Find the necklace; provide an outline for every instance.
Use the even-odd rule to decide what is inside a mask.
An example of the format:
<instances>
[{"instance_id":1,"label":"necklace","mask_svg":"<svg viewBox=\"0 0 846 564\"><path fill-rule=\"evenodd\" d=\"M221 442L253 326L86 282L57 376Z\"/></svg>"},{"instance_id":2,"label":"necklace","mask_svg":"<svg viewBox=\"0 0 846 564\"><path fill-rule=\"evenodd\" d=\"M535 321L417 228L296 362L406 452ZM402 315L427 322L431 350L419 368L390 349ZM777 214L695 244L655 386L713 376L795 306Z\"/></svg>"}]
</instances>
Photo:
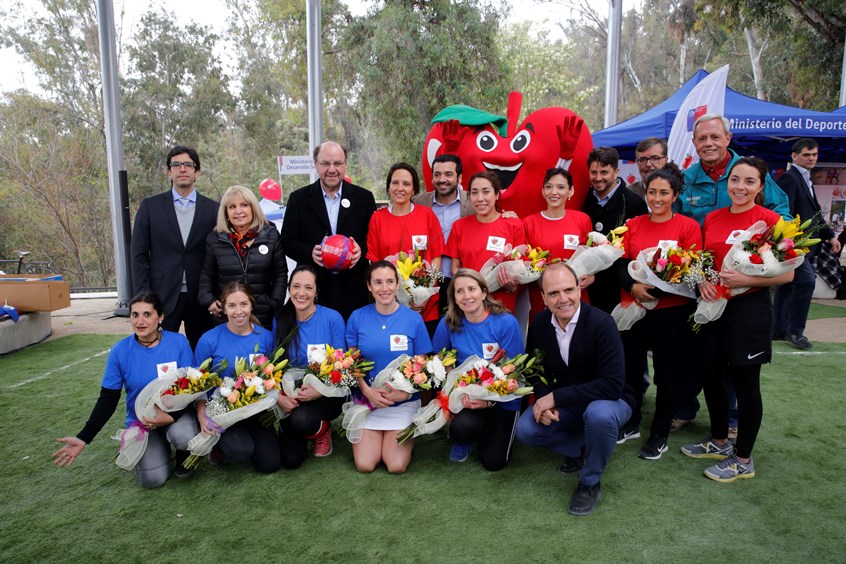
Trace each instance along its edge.
<instances>
[{"instance_id":1,"label":"necklace","mask_svg":"<svg viewBox=\"0 0 846 564\"><path fill-rule=\"evenodd\" d=\"M141 339L136 335L135 337L137 342L146 348L151 348L154 344L160 340L162 334L157 333L153 340L145 341Z\"/></svg>"},{"instance_id":2,"label":"necklace","mask_svg":"<svg viewBox=\"0 0 846 564\"><path fill-rule=\"evenodd\" d=\"M396 312L396 309L390 313L385 316L379 313L378 309L373 308L381 322L381 329L386 330L387 325L391 318L391 315Z\"/></svg>"}]
</instances>

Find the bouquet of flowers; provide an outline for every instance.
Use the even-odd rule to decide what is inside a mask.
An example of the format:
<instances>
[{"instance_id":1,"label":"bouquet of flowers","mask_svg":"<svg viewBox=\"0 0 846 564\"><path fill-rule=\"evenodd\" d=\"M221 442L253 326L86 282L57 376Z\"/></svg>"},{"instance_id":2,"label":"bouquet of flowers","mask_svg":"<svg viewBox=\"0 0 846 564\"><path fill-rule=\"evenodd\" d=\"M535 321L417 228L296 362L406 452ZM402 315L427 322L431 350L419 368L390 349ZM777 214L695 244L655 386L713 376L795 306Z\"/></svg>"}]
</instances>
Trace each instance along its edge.
<instances>
[{"instance_id":1,"label":"bouquet of flowers","mask_svg":"<svg viewBox=\"0 0 846 564\"><path fill-rule=\"evenodd\" d=\"M196 465L201 457L209 453L219 440L220 434L236 423L257 414L271 409L276 403L284 371L288 364L288 360L278 362L284 351L281 346L270 359L264 355L256 355L250 363L246 358L236 357L235 368L236 378L225 378L207 402L205 415L207 424L218 433L214 435L206 435L200 432L188 444L191 454L184 463L186 469Z\"/></svg>"},{"instance_id":2,"label":"bouquet of flowers","mask_svg":"<svg viewBox=\"0 0 846 564\"><path fill-rule=\"evenodd\" d=\"M601 233L594 231L590 232L585 245L580 245L566 263L580 276L592 275L608 268L619 258L624 254L624 241L623 234L628 230L628 226L620 226L609 233L610 239Z\"/></svg>"},{"instance_id":3,"label":"bouquet of flowers","mask_svg":"<svg viewBox=\"0 0 846 564\"><path fill-rule=\"evenodd\" d=\"M177 369L172 375L151 381L136 397L135 406L136 419L128 429L120 429L112 438L121 442L121 447L115 462L118 466L127 470L133 469L146 450L147 440L147 431L141 422L142 418L151 419L157 416L157 408L165 412L174 412L183 410L210 390L222 383L217 373L226 367L225 361L211 371L209 371L213 359L209 358L198 367L185 367Z\"/></svg>"},{"instance_id":4,"label":"bouquet of flowers","mask_svg":"<svg viewBox=\"0 0 846 564\"><path fill-rule=\"evenodd\" d=\"M507 402L532 392L532 387L526 385L527 378L541 375L543 368L538 357L523 354L507 359L505 349L499 349L490 362L473 355L449 374L443 388L428 405L420 409L408 427L398 433L397 438L399 444L417 436L434 433L463 409L462 396L467 396L472 399L500 402Z\"/></svg>"},{"instance_id":5,"label":"bouquet of flowers","mask_svg":"<svg viewBox=\"0 0 846 564\"><path fill-rule=\"evenodd\" d=\"M714 282L719 279L714 267L713 255L707 251L696 251L693 246L689 249L666 245L648 248L638 253L637 258L629 263L628 272L635 281L653 286L667 293L678 295L692 299L696 298L696 287L704 281ZM624 291L621 303L611 312L620 331L628 330L645 315L646 310L653 309L658 303L658 299L637 303L629 293Z\"/></svg>"},{"instance_id":6,"label":"bouquet of flowers","mask_svg":"<svg viewBox=\"0 0 846 564\"><path fill-rule=\"evenodd\" d=\"M456 351L444 349L435 355L416 355L412 357L401 355L379 372L371 385L372 388L385 388L389 386L395 389L411 394L424 390L429 390L440 387L447 377L447 368L454 365L456 361ZM366 398L354 398L343 406L344 417L342 424L348 439L352 444L360 441L365 422L371 411L375 409Z\"/></svg>"},{"instance_id":7,"label":"bouquet of flowers","mask_svg":"<svg viewBox=\"0 0 846 564\"><path fill-rule=\"evenodd\" d=\"M548 259L549 251L538 248L531 248L526 245L519 245L515 247L507 244L503 252L497 253L482 266L480 273L484 278L491 292L501 289L497 276L499 271L504 269L512 279L516 279L521 285L536 281L547 264L554 262Z\"/></svg>"},{"instance_id":8,"label":"bouquet of flowers","mask_svg":"<svg viewBox=\"0 0 846 564\"><path fill-rule=\"evenodd\" d=\"M429 262L421 257L419 251L415 251L413 255L401 252L396 255L389 256L385 259L395 263L401 277L402 290L397 292L397 298L400 303L408 307L414 306L421 307L433 296L439 293L439 286L443 279L442 273Z\"/></svg>"},{"instance_id":9,"label":"bouquet of flowers","mask_svg":"<svg viewBox=\"0 0 846 564\"><path fill-rule=\"evenodd\" d=\"M813 238L809 235L819 228L816 216L804 222L798 216L789 222L781 218L774 226L767 226L765 222L759 221L743 231L739 231L732 234L736 241L726 255L721 270L735 270L750 276L763 277L774 277L796 269L801 265L812 246L820 242L819 238ZM694 326L697 330L701 325L717 319L721 316L729 299L745 292L750 288L727 288L718 284L717 288L718 300L711 302L705 301L700 298L693 316Z\"/></svg>"}]
</instances>

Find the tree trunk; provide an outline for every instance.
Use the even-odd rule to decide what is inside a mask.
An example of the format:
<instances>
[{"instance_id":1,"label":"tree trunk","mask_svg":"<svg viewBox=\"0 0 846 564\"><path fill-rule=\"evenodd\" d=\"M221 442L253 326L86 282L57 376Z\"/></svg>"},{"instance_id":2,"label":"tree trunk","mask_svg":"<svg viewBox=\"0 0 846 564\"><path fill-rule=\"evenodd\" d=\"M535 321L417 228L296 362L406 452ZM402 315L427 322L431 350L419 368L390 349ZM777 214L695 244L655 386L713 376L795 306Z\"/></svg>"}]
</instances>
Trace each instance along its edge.
<instances>
[{"instance_id":1,"label":"tree trunk","mask_svg":"<svg viewBox=\"0 0 846 564\"><path fill-rule=\"evenodd\" d=\"M756 32L751 27L745 27L744 32L748 48L753 74L753 78L756 90L756 95L758 99L767 100L766 94L764 90L763 81L763 74L760 62L761 55L766 45L766 40L762 45L758 45Z\"/></svg>"},{"instance_id":2,"label":"tree trunk","mask_svg":"<svg viewBox=\"0 0 846 564\"><path fill-rule=\"evenodd\" d=\"M686 75L685 71L686 63L687 45L686 38L683 38L680 43L679 64L679 73L678 82L679 86L683 85L686 79Z\"/></svg>"}]
</instances>

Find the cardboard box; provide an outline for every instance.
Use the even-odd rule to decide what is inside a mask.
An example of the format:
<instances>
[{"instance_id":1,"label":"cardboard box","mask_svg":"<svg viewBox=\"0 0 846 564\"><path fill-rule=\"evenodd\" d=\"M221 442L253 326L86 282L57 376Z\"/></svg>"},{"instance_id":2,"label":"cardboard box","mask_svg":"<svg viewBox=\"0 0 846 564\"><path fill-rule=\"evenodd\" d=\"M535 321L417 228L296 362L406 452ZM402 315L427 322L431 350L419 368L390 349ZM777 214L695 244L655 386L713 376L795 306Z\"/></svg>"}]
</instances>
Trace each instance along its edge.
<instances>
[{"instance_id":1,"label":"cardboard box","mask_svg":"<svg viewBox=\"0 0 846 564\"><path fill-rule=\"evenodd\" d=\"M59 310L70 306L70 287L67 281L61 280L61 276L49 275L0 275L0 304L6 302L17 309L20 313L35 311L47 312Z\"/></svg>"}]
</instances>

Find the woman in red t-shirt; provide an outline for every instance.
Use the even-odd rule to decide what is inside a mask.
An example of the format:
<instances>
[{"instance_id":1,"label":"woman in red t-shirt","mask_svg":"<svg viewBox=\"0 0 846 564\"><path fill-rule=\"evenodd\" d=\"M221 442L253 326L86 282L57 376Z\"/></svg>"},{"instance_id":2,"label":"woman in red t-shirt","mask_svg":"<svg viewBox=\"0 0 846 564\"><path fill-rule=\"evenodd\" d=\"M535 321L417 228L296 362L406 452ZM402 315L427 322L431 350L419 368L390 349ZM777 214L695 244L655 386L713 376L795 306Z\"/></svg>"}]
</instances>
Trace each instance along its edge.
<instances>
[{"instance_id":1,"label":"woman in red t-shirt","mask_svg":"<svg viewBox=\"0 0 846 564\"><path fill-rule=\"evenodd\" d=\"M648 438L638 456L648 460L657 460L668 448L667 444L678 386L691 370L687 359L693 336L688 320L696 308L692 299L659 291L653 286L635 281L628 276L628 272L620 268L623 289L620 297L625 301L634 300L639 303L657 300L658 304L630 329L621 333L626 360L626 379L636 392L637 404L629 421L621 430L619 440L623 442L638 437L641 418L641 407L646 386L644 377L647 367L647 350L653 350L653 380L657 386L655 410ZM625 224L629 227L624 237L625 253L623 259L635 260L641 251L657 246L667 249L675 247L702 249L702 237L698 223L693 219L673 212L672 208L684 183L684 177L676 165L669 163L661 169L655 171L646 178L646 200L651 213L632 218Z\"/></svg>"},{"instance_id":2,"label":"woman in red t-shirt","mask_svg":"<svg viewBox=\"0 0 846 564\"><path fill-rule=\"evenodd\" d=\"M377 210L372 216L369 224L367 240L367 259L373 262L384 259L401 251L413 255L416 250L436 268L440 269L442 255L444 251L444 240L442 230L436 215L430 208L413 204L410 199L419 193L420 189L419 177L413 165L401 162L393 165L387 176L386 188L391 203L388 207ZM432 325L430 335L438 323L438 294L434 294L421 309L424 321Z\"/></svg>"},{"instance_id":3,"label":"woman in red t-shirt","mask_svg":"<svg viewBox=\"0 0 846 564\"><path fill-rule=\"evenodd\" d=\"M549 259L569 259L579 246L586 243L588 234L592 229L591 221L588 215L580 211L565 209L565 203L573 197L574 190L570 173L564 168L552 168L547 171L543 183L542 194L548 206L546 210L532 215L523 220L527 244L550 252ZM529 319L531 323L535 315L544 309L544 304L540 289L535 283L528 286L531 307ZM580 277L580 286L583 290L593 282L594 275Z\"/></svg>"},{"instance_id":4,"label":"woman in red t-shirt","mask_svg":"<svg viewBox=\"0 0 846 564\"><path fill-rule=\"evenodd\" d=\"M444 254L452 258L452 275L463 267L479 271L486 261L498 253L504 251L506 245L517 246L525 243L525 235L522 223L518 218L504 218L496 206L501 190L500 182L495 173L484 171L471 176L468 190L470 203L476 214L455 221ZM491 294L513 313L516 307L518 284L513 280L505 279L503 275L499 281L503 288Z\"/></svg>"},{"instance_id":5,"label":"woman in red t-shirt","mask_svg":"<svg viewBox=\"0 0 846 564\"><path fill-rule=\"evenodd\" d=\"M728 269L720 272L720 286L727 288L752 288L729 299L721 318L704 325L699 334L700 348L704 353L703 388L711 422L710 436L699 443L682 446L682 453L694 458L723 459L719 463L705 470L705 476L722 483L756 476L751 454L761 424L763 408L760 387L761 364L771 361L771 336L772 310L769 291L760 289L791 282L793 271L774 277L753 277ZM736 241L738 234L760 220L771 226L778 222L779 214L760 206L768 168L764 160L754 157L744 157L735 162L729 173L727 188L732 206L713 211L706 216L703 226L705 248L714 252L717 269L721 269L724 258ZM738 410L738 434L735 447L728 441L728 415L729 401L725 383L727 376L736 391ZM721 293L718 287L706 282L700 285L702 300L716 301Z\"/></svg>"}]
</instances>

